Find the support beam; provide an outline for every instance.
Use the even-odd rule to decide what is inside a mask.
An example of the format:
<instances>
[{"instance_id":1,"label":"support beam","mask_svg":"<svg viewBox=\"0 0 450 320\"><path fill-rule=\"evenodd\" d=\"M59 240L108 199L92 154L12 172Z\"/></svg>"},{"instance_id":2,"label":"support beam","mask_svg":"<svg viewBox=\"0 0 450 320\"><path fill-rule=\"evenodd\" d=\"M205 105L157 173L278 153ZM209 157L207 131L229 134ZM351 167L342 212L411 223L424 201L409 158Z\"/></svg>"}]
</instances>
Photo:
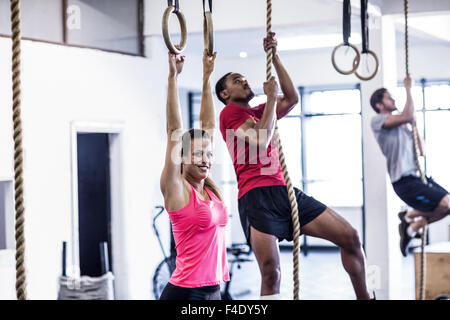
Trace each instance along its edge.
<instances>
[{"instance_id":1,"label":"support beam","mask_svg":"<svg viewBox=\"0 0 450 320\"><path fill-rule=\"evenodd\" d=\"M374 79L361 83L363 129L363 161L366 215L365 223L366 233L366 251L368 262L368 284L373 286L379 299L394 299L400 296L399 288L401 288L401 254L399 248L399 238L397 229L398 223L397 213L399 208L399 204L393 192L391 184L387 175L386 162L375 139L370 125L371 119L375 114L369 103L371 94L377 89L383 87L394 88L397 82L396 71L396 59L395 26L392 17L377 17L375 22L376 28L372 28L370 34L370 48L377 53L381 63L378 73Z\"/></svg>"}]
</instances>

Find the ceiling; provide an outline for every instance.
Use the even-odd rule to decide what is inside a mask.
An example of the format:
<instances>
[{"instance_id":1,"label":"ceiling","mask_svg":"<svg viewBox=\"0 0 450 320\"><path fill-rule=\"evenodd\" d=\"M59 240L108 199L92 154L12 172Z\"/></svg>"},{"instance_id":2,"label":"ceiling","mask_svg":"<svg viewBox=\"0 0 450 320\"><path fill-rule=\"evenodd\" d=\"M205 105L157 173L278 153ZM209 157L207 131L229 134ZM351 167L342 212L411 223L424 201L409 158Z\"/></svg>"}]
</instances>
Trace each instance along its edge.
<instances>
[{"instance_id":1,"label":"ceiling","mask_svg":"<svg viewBox=\"0 0 450 320\"><path fill-rule=\"evenodd\" d=\"M225 58L232 58L239 57L240 52L246 52L248 57L263 56L262 39L265 35L265 0L229 0L213 2L213 12L215 35L215 49ZM310 35L342 34L342 0L284 0L282 1L273 1L273 29L279 38ZM410 0L410 46L435 44L450 46L450 0ZM188 45L185 52L190 55L201 54L203 50L202 17L201 1L191 2L187 8L186 1L180 1L180 5L186 17L189 34ZM403 14L403 0L369 0L369 15L372 17L387 13L394 18L397 31L397 41L399 46L403 44L404 19ZM160 17L154 13L164 11L166 2L150 0L150 5L146 5L146 11L151 10L155 19L148 20L146 14L146 35L161 35ZM360 33L360 11L359 0L351 0L352 8L352 33ZM174 17L170 25L170 30L176 32L179 28ZM173 40L177 43L178 37L174 33ZM322 49L302 49L306 50L324 50ZM330 44L330 47L338 44Z\"/></svg>"},{"instance_id":2,"label":"ceiling","mask_svg":"<svg viewBox=\"0 0 450 320\"><path fill-rule=\"evenodd\" d=\"M222 58L237 58L241 52L246 52L248 57L256 57L265 55L262 49L262 40L265 35L265 28L257 28L259 29L236 30L215 32L214 39L215 50L220 52ZM450 21L450 15L442 16L437 16L419 17L416 22L413 18L409 20L410 29L409 36L410 46L431 45L437 45L450 46L450 25L448 29L437 27L433 28L432 25L445 25L445 21ZM293 37L303 35L339 34L342 32L341 25L323 24L319 26L289 26L279 27L272 30L276 31L277 38ZM189 35L188 45L185 51L187 55L201 55L203 48L203 33L193 33ZM404 28L403 16L395 20L397 32L396 33L397 46L403 46ZM360 22L359 17L352 22L352 32L360 34ZM323 50L326 48L319 48L315 49L303 49L294 51L306 51ZM176 35L173 41L178 41ZM337 42L331 46L339 44Z\"/></svg>"}]
</instances>

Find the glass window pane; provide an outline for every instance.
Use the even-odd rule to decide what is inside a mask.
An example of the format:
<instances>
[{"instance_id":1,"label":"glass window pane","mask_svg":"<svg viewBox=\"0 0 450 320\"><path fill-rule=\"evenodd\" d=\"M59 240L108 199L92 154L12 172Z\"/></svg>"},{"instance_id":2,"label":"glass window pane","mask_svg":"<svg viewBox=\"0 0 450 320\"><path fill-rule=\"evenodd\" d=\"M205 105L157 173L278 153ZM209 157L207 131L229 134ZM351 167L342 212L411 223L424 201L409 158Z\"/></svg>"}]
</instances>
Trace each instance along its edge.
<instances>
[{"instance_id":1,"label":"glass window pane","mask_svg":"<svg viewBox=\"0 0 450 320\"><path fill-rule=\"evenodd\" d=\"M359 113L361 109L360 91L357 89L353 89L349 90L342 90L320 91L315 91L308 95L305 108L305 113L326 113L330 114L341 113Z\"/></svg>"},{"instance_id":2,"label":"glass window pane","mask_svg":"<svg viewBox=\"0 0 450 320\"><path fill-rule=\"evenodd\" d=\"M416 125L418 129L419 134L423 136L424 132L424 117L423 119L424 113L421 111L416 111Z\"/></svg>"},{"instance_id":3,"label":"glass window pane","mask_svg":"<svg viewBox=\"0 0 450 320\"><path fill-rule=\"evenodd\" d=\"M263 103L266 103L267 99L266 95L264 94L260 94L262 95L255 95L253 99L249 103L251 107L255 107Z\"/></svg>"},{"instance_id":4,"label":"glass window pane","mask_svg":"<svg viewBox=\"0 0 450 320\"><path fill-rule=\"evenodd\" d=\"M405 105L406 101L406 94L405 90L403 86L400 86L395 88L393 92L391 92L392 95L395 101L396 106L400 112L402 111ZM418 85L416 85L412 87L412 96L414 104L415 109L417 110L422 109L423 105L423 100L422 87Z\"/></svg>"},{"instance_id":5,"label":"glass window pane","mask_svg":"<svg viewBox=\"0 0 450 320\"><path fill-rule=\"evenodd\" d=\"M48 0L34 0L32 1L21 1L21 24L22 36L39 40L43 40L61 43L63 40L63 12L62 1ZM0 0L0 34L11 35L10 26L10 0Z\"/></svg>"},{"instance_id":6,"label":"glass window pane","mask_svg":"<svg viewBox=\"0 0 450 320\"><path fill-rule=\"evenodd\" d=\"M10 25L10 0L0 0L0 34L6 35L10 35L11 34Z\"/></svg>"},{"instance_id":7,"label":"glass window pane","mask_svg":"<svg viewBox=\"0 0 450 320\"><path fill-rule=\"evenodd\" d=\"M442 108L443 109L450 109L450 85L446 84L444 85L433 85L425 87L426 108L430 110Z\"/></svg>"},{"instance_id":8,"label":"glass window pane","mask_svg":"<svg viewBox=\"0 0 450 320\"><path fill-rule=\"evenodd\" d=\"M261 104L266 102L267 100L267 98L265 94L261 94L259 95L255 95L255 97L249 102L249 106L254 107ZM289 116L296 115L300 115L301 113L300 103L296 103L298 104L289 112Z\"/></svg>"},{"instance_id":9,"label":"glass window pane","mask_svg":"<svg viewBox=\"0 0 450 320\"><path fill-rule=\"evenodd\" d=\"M291 118L283 118L278 121L278 127L282 145L285 156L287 168L292 181L295 187L302 188L301 181L302 177L301 162L301 119L298 117L293 117Z\"/></svg>"},{"instance_id":10,"label":"glass window pane","mask_svg":"<svg viewBox=\"0 0 450 320\"><path fill-rule=\"evenodd\" d=\"M140 54L139 23L139 1L135 0L131 1L113 0L68 0L67 16L67 43L72 44L98 48L136 54Z\"/></svg>"},{"instance_id":11,"label":"glass window pane","mask_svg":"<svg viewBox=\"0 0 450 320\"><path fill-rule=\"evenodd\" d=\"M360 180L362 176L361 124L361 118L359 114L357 115L321 116L317 116L305 119L305 151L307 180L325 180L334 179L346 181L351 179Z\"/></svg>"},{"instance_id":12,"label":"glass window pane","mask_svg":"<svg viewBox=\"0 0 450 320\"><path fill-rule=\"evenodd\" d=\"M450 111L429 111L426 115L426 144L425 148L426 152L427 168L427 174L435 178L436 182L448 190L450 190L450 172L449 168L450 160L450 130L449 126L450 120Z\"/></svg>"},{"instance_id":13,"label":"glass window pane","mask_svg":"<svg viewBox=\"0 0 450 320\"><path fill-rule=\"evenodd\" d=\"M315 198L328 206L333 206L337 207L344 206L362 206L363 202L362 184L362 180L342 179L340 180L313 182L307 184L307 194Z\"/></svg>"}]
</instances>

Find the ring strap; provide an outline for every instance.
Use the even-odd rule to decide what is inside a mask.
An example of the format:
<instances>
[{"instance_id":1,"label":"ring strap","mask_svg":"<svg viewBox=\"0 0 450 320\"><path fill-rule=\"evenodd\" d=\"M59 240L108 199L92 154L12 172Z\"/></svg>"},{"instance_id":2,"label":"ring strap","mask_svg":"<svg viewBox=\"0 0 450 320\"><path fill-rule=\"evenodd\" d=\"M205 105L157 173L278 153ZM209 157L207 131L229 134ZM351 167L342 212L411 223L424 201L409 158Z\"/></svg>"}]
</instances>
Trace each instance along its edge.
<instances>
[{"instance_id":1,"label":"ring strap","mask_svg":"<svg viewBox=\"0 0 450 320\"><path fill-rule=\"evenodd\" d=\"M212 12L212 0L208 0L209 10L209 12L213 13ZM206 10L205 0L203 0L203 12L205 16Z\"/></svg>"},{"instance_id":2,"label":"ring strap","mask_svg":"<svg viewBox=\"0 0 450 320\"><path fill-rule=\"evenodd\" d=\"M347 45L349 44L349 40L351 33L351 9L350 0L344 0L343 3L343 42Z\"/></svg>"},{"instance_id":3,"label":"ring strap","mask_svg":"<svg viewBox=\"0 0 450 320\"><path fill-rule=\"evenodd\" d=\"M168 0L168 6L171 7L169 6L174 6L175 9L174 9L173 13L177 13L179 10L179 0Z\"/></svg>"},{"instance_id":4,"label":"ring strap","mask_svg":"<svg viewBox=\"0 0 450 320\"><path fill-rule=\"evenodd\" d=\"M368 53L369 51L369 39L368 18L368 11L367 13L368 0L361 0L361 15L360 13L361 19L361 23L362 43L362 49L361 53Z\"/></svg>"}]
</instances>

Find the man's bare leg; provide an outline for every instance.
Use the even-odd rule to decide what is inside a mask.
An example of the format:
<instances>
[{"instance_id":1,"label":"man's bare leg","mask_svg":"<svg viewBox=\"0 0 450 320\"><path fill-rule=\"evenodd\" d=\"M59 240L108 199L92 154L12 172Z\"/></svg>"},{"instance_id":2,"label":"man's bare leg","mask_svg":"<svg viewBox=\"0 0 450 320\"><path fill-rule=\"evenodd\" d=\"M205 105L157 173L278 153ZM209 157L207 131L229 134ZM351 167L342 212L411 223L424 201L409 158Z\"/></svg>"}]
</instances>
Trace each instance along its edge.
<instances>
[{"instance_id":1,"label":"man's bare leg","mask_svg":"<svg viewBox=\"0 0 450 320\"><path fill-rule=\"evenodd\" d=\"M306 225L301 229L302 233L311 236L328 240L340 247L342 263L351 280L355 293L357 299L370 299L366 284L365 258L357 231L342 217L332 210L328 208L315 219Z\"/></svg>"}]
</instances>

